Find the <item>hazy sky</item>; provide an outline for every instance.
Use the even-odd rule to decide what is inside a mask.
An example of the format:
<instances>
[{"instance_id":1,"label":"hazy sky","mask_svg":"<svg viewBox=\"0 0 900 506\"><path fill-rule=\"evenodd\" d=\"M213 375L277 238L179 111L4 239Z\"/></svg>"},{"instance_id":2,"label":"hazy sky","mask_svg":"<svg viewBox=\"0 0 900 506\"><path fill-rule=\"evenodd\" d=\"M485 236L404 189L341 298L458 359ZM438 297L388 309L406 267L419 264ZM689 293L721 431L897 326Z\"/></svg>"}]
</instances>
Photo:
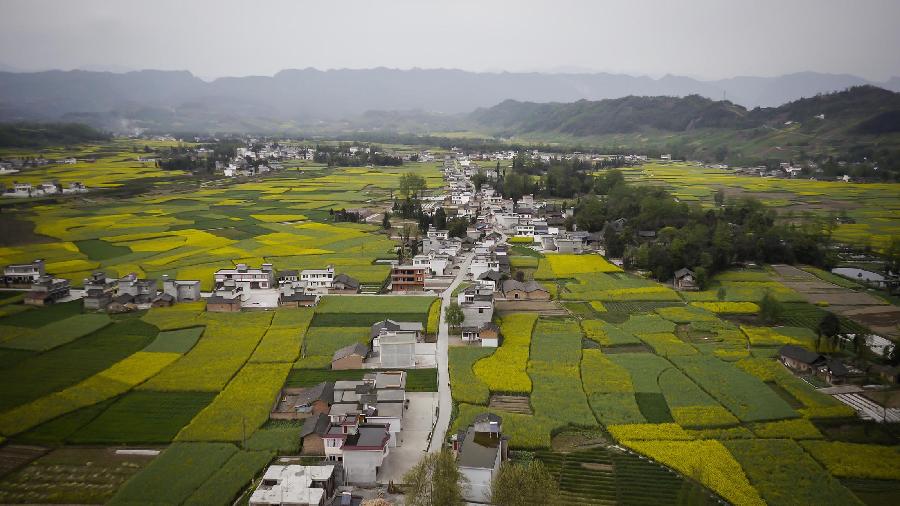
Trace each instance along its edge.
<instances>
[{"instance_id":1,"label":"hazy sky","mask_svg":"<svg viewBox=\"0 0 900 506\"><path fill-rule=\"evenodd\" d=\"M186 69L202 77L269 75L286 68L367 68L381 66L396 68L457 68L480 71L602 71L659 76L667 73L705 78L718 78L745 75L768 76L807 70L834 73L850 73L878 81L900 74L900 0L547 0L378 0L248 0L0 0L0 64L24 70L56 68L145 69Z\"/></svg>"}]
</instances>

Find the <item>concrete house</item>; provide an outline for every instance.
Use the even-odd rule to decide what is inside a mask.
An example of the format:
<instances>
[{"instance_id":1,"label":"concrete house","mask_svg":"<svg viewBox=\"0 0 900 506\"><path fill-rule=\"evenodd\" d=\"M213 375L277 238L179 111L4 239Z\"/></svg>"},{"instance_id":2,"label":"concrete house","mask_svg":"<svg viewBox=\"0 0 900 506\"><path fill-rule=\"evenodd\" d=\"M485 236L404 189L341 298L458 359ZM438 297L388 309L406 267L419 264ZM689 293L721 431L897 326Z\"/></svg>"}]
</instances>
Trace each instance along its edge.
<instances>
[{"instance_id":1,"label":"concrete house","mask_svg":"<svg viewBox=\"0 0 900 506\"><path fill-rule=\"evenodd\" d=\"M324 506L328 500L334 495L337 487L333 466L272 465L265 472L259 484L250 497L249 506Z\"/></svg>"},{"instance_id":2,"label":"concrete house","mask_svg":"<svg viewBox=\"0 0 900 506\"><path fill-rule=\"evenodd\" d=\"M94 271L89 278L85 278L83 282L84 290L83 304L85 310L101 310L106 308L111 302L117 288L118 280L114 278L107 277L104 271Z\"/></svg>"},{"instance_id":3,"label":"concrete house","mask_svg":"<svg viewBox=\"0 0 900 506\"><path fill-rule=\"evenodd\" d=\"M405 292L424 291L425 280L428 268L424 266L404 265L397 265L392 268L391 273L391 292Z\"/></svg>"},{"instance_id":4,"label":"concrete house","mask_svg":"<svg viewBox=\"0 0 900 506\"><path fill-rule=\"evenodd\" d=\"M118 280L116 292L116 297L129 296L132 303L138 305L151 303L157 293L157 280L138 278L135 273L131 273Z\"/></svg>"},{"instance_id":5,"label":"concrete house","mask_svg":"<svg viewBox=\"0 0 900 506\"><path fill-rule=\"evenodd\" d=\"M410 368L415 367L415 353L416 339L414 335L407 333L398 333L390 332L385 334L381 334L373 340L373 348L378 354L381 366L385 368Z\"/></svg>"},{"instance_id":6,"label":"concrete house","mask_svg":"<svg viewBox=\"0 0 900 506\"><path fill-rule=\"evenodd\" d=\"M327 293L332 286L334 278L334 267L330 265L323 269L305 269L300 271L299 282L307 293Z\"/></svg>"},{"instance_id":7,"label":"concrete house","mask_svg":"<svg viewBox=\"0 0 900 506\"><path fill-rule=\"evenodd\" d=\"M366 423L360 424L352 422L341 427L344 431L338 434L342 440L342 459L346 480L351 483L358 484L372 484L376 482L377 470L383 463L384 459L389 453L388 442L390 438L387 425ZM329 432L329 437L333 433Z\"/></svg>"},{"instance_id":8,"label":"concrete house","mask_svg":"<svg viewBox=\"0 0 900 506\"><path fill-rule=\"evenodd\" d=\"M312 307L317 304L319 297L316 293L305 292L302 288L289 285L284 285L280 288L278 302L278 307L292 307L296 308L303 307Z\"/></svg>"},{"instance_id":9,"label":"concrete house","mask_svg":"<svg viewBox=\"0 0 900 506\"><path fill-rule=\"evenodd\" d=\"M499 471L501 464L508 459L508 439L502 435L502 418L489 412L475 416L472 424L467 429L452 436L452 447L457 456L457 461L460 472L467 480L468 486L465 491L465 499L469 501L486 503L490 501L490 485Z\"/></svg>"},{"instance_id":10,"label":"concrete house","mask_svg":"<svg viewBox=\"0 0 900 506\"><path fill-rule=\"evenodd\" d=\"M361 343L356 343L351 345L341 348L334 352L331 364L332 370L362 369L364 362L368 355L369 351L368 347Z\"/></svg>"},{"instance_id":11,"label":"concrete house","mask_svg":"<svg viewBox=\"0 0 900 506\"><path fill-rule=\"evenodd\" d=\"M31 290L27 292L24 298L24 304L38 306L42 306L51 304L70 295L70 284L69 280L50 276L43 276L31 285Z\"/></svg>"},{"instance_id":12,"label":"concrete house","mask_svg":"<svg viewBox=\"0 0 900 506\"><path fill-rule=\"evenodd\" d=\"M243 289L235 284L235 280L227 279L217 286L213 294L207 300L206 309L210 312L236 312L241 310L242 305Z\"/></svg>"},{"instance_id":13,"label":"concrete house","mask_svg":"<svg viewBox=\"0 0 900 506\"><path fill-rule=\"evenodd\" d=\"M45 263L43 259L37 259L28 264L12 264L4 267L4 284L8 287L14 287L25 288L29 287L40 278L46 275L45 267Z\"/></svg>"},{"instance_id":14,"label":"concrete house","mask_svg":"<svg viewBox=\"0 0 900 506\"><path fill-rule=\"evenodd\" d=\"M461 337L464 342L475 343L481 343L481 347L490 347L495 348L499 346L500 342L500 334L499 327L490 321L479 326L463 326L461 330Z\"/></svg>"},{"instance_id":15,"label":"concrete house","mask_svg":"<svg viewBox=\"0 0 900 506\"><path fill-rule=\"evenodd\" d=\"M186 280L170 279L168 275L162 275L162 289L163 293L170 296L177 302L198 301L201 297L200 293L201 289L199 280Z\"/></svg>"},{"instance_id":16,"label":"concrete house","mask_svg":"<svg viewBox=\"0 0 900 506\"><path fill-rule=\"evenodd\" d=\"M411 335L417 340L421 339L424 333L424 327L421 322L402 322L389 319L377 322L370 327L370 339L373 339L381 335L385 335L390 333L395 334L407 334Z\"/></svg>"},{"instance_id":17,"label":"concrete house","mask_svg":"<svg viewBox=\"0 0 900 506\"><path fill-rule=\"evenodd\" d=\"M227 281L233 281L236 286L245 290L274 288L275 282L275 274L271 263L264 263L257 269L248 267L246 264L240 263L235 268L229 269L221 269L215 272L214 277L216 287Z\"/></svg>"}]
</instances>

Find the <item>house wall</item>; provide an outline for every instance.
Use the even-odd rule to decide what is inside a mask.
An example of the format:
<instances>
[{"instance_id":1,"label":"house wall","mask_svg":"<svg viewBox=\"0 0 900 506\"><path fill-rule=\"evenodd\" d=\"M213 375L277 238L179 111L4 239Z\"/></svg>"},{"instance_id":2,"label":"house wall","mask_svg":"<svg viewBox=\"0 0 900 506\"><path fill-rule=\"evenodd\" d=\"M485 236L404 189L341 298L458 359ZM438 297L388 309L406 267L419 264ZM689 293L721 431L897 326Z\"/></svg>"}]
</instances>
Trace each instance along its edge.
<instances>
[{"instance_id":1,"label":"house wall","mask_svg":"<svg viewBox=\"0 0 900 506\"><path fill-rule=\"evenodd\" d=\"M490 500L490 486L492 478L492 469L486 469L472 468L464 467L460 467L459 472L468 479L468 487L465 491L464 496L467 501L488 503Z\"/></svg>"},{"instance_id":2,"label":"house wall","mask_svg":"<svg viewBox=\"0 0 900 506\"><path fill-rule=\"evenodd\" d=\"M302 443L301 454L306 455L312 455L323 456L325 455L324 440L318 434L312 433L303 438Z\"/></svg>"},{"instance_id":3,"label":"house wall","mask_svg":"<svg viewBox=\"0 0 900 506\"><path fill-rule=\"evenodd\" d=\"M332 362L331 367L334 371L335 370L362 369L363 364L363 360L361 356L357 355L349 355L351 356L344 357L338 360Z\"/></svg>"},{"instance_id":4,"label":"house wall","mask_svg":"<svg viewBox=\"0 0 900 506\"><path fill-rule=\"evenodd\" d=\"M236 304L207 304L206 308L208 312L239 312L241 308Z\"/></svg>"},{"instance_id":5,"label":"house wall","mask_svg":"<svg viewBox=\"0 0 900 506\"><path fill-rule=\"evenodd\" d=\"M510 290L505 292L504 291L504 295L507 300L528 300L528 295L525 291L521 290Z\"/></svg>"},{"instance_id":6,"label":"house wall","mask_svg":"<svg viewBox=\"0 0 900 506\"><path fill-rule=\"evenodd\" d=\"M543 301L550 300L550 295L548 292L540 290L536 290L527 294L526 297L529 300L539 300Z\"/></svg>"},{"instance_id":7,"label":"house wall","mask_svg":"<svg viewBox=\"0 0 900 506\"><path fill-rule=\"evenodd\" d=\"M385 454L380 451L355 451L344 451L343 458L343 465L347 482L354 484L371 484L376 482L377 469L382 463Z\"/></svg>"},{"instance_id":8,"label":"house wall","mask_svg":"<svg viewBox=\"0 0 900 506\"><path fill-rule=\"evenodd\" d=\"M481 342L482 347L496 348L499 344L499 339L496 337L482 337Z\"/></svg>"}]
</instances>

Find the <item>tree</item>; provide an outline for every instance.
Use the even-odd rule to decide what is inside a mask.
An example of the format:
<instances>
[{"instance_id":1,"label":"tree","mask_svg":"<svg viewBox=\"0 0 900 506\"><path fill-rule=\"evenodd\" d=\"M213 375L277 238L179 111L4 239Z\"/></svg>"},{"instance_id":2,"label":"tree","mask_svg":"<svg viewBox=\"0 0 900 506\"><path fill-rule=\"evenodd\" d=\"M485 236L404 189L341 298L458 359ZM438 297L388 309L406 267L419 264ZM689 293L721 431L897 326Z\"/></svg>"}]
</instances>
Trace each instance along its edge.
<instances>
[{"instance_id":1,"label":"tree","mask_svg":"<svg viewBox=\"0 0 900 506\"><path fill-rule=\"evenodd\" d=\"M759 304L760 309L759 314L761 320L766 324L774 323L782 312L781 304L767 291L760 301Z\"/></svg>"},{"instance_id":2,"label":"tree","mask_svg":"<svg viewBox=\"0 0 900 506\"><path fill-rule=\"evenodd\" d=\"M491 503L497 506L542 505L556 505L560 504L557 493L557 484L540 460L532 460L526 464L515 464L508 461L502 464L497 475L491 484Z\"/></svg>"},{"instance_id":3,"label":"tree","mask_svg":"<svg viewBox=\"0 0 900 506\"><path fill-rule=\"evenodd\" d=\"M410 197L415 198L418 196L419 192L425 189L426 185L425 178L412 172L408 172L400 176L399 183L399 191L403 198L408 198Z\"/></svg>"},{"instance_id":4,"label":"tree","mask_svg":"<svg viewBox=\"0 0 900 506\"><path fill-rule=\"evenodd\" d=\"M463 323L464 317L463 311L457 302L451 302L445 310L445 318L448 325L452 328L457 328Z\"/></svg>"},{"instance_id":5,"label":"tree","mask_svg":"<svg viewBox=\"0 0 900 506\"><path fill-rule=\"evenodd\" d=\"M460 473L453 454L446 448L437 453L428 453L411 469L404 476L402 481L406 484L405 503L410 506L452 506L464 504L463 491L466 484L466 478Z\"/></svg>"},{"instance_id":6,"label":"tree","mask_svg":"<svg viewBox=\"0 0 900 506\"><path fill-rule=\"evenodd\" d=\"M717 292L716 298L720 301L724 301L726 297L726 291L725 287L720 287Z\"/></svg>"},{"instance_id":7,"label":"tree","mask_svg":"<svg viewBox=\"0 0 900 506\"><path fill-rule=\"evenodd\" d=\"M827 337L832 343L832 347L834 347L835 341L840 331L840 322L837 316L831 312L827 312L817 326L817 335Z\"/></svg>"},{"instance_id":8,"label":"tree","mask_svg":"<svg viewBox=\"0 0 900 506\"><path fill-rule=\"evenodd\" d=\"M468 227L470 223L466 218L452 218L448 223L447 227L449 236L453 237L462 238L466 237Z\"/></svg>"},{"instance_id":9,"label":"tree","mask_svg":"<svg viewBox=\"0 0 900 506\"><path fill-rule=\"evenodd\" d=\"M433 223L434 227L439 230L443 230L447 228L447 220L446 213L443 208L444 207L440 207L434 212Z\"/></svg>"},{"instance_id":10,"label":"tree","mask_svg":"<svg viewBox=\"0 0 900 506\"><path fill-rule=\"evenodd\" d=\"M720 188L715 192L714 197L714 201L717 207L721 207L724 203L725 199L725 195L724 190Z\"/></svg>"},{"instance_id":11,"label":"tree","mask_svg":"<svg viewBox=\"0 0 900 506\"><path fill-rule=\"evenodd\" d=\"M382 221L382 228L386 230L390 230L391 228L391 223L390 221L391 213L387 211L385 211Z\"/></svg>"}]
</instances>

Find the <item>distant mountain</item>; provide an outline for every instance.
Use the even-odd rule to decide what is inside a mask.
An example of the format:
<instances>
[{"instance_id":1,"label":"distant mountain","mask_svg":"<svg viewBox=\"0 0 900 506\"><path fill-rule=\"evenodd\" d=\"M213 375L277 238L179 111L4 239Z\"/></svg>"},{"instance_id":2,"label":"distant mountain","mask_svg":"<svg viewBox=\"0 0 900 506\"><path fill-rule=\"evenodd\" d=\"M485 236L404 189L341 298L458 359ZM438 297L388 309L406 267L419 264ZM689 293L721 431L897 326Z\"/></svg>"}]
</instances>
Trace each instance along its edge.
<instances>
[{"instance_id":1,"label":"distant mountain","mask_svg":"<svg viewBox=\"0 0 900 506\"><path fill-rule=\"evenodd\" d=\"M715 101L696 95L684 97L641 97L635 96L597 101L580 101L569 103L537 103L508 100L490 108L480 108L466 117L476 127L485 127L502 135L513 135L539 132L564 134L578 137L651 131L678 132L706 129L746 129L797 123L812 129L823 126L846 129L859 133L886 133L893 130L892 118L900 109L900 94L872 86L857 86L842 92L832 93L795 101L773 108L758 108L751 110L728 101Z\"/></svg>"},{"instance_id":2,"label":"distant mountain","mask_svg":"<svg viewBox=\"0 0 900 506\"><path fill-rule=\"evenodd\" d=\"M505 101L491 108L481 108L465 116L466 129L505 138L538 141L553 141L592 146L602 146L623 151L650 153L671 152L674 156L741 164L773 160L789 160L815 155L851 156L855 159L888 153L894 162L900 162L900 93L868 85L793 101L777 107L748 109L728 101L715 101L696 95L684 97L627 97L597 101L580 101L568 103L543 103Z\"/></svg>"},{"instance_id":3,"label":"distant mountain","mask_svg":"<svg viewBox=\"0 0 900 506\"><path fill-rule=\"evenodd\" d=\"M594 101L632 96L686 97L693 94L715 100L723 98L747 108L777 106L789 101L868 83L854 76L811 73L802 73L770 78L742 77L716 81L702 81L686 77L666 76L659 79L602 73L476 73L457 70L431 69L400 70L377 68L361 70L285 70L271 77L229 77L206 82L185 71L94 72L81 70L26 73L0 72L0 121L82 121L115 131L139 128L166 130L225 131L281 131L360 122L367 128L376 126L366 111L417 111L440 114L423 123L395 117L399 126L422 129L443 127L450 116L512 100L535 102L559 102ZM879 85L900 91L900 78Z\"/></svg>"}]
</instances>

